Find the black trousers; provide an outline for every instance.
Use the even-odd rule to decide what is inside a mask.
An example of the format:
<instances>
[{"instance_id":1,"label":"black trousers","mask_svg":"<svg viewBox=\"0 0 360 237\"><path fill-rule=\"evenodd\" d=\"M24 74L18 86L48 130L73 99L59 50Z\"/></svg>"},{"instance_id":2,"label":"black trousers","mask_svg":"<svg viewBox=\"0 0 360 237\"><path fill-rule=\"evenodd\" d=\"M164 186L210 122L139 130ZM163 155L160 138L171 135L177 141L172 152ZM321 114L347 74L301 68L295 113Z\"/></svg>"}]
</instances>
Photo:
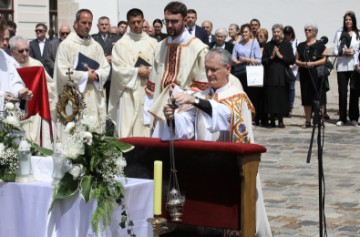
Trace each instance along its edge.
<instances>
[{"instance_id":1,"label":"black trousers","mask_svg":"<svg viewBox=\"0 0 360 237\"><path fill-rule=\"evenodd\" d=\"M347 98L348 86L351 78L355 72L351 71L347 71L343 72L337 72L338 89L339 97L339 120L346 124L347 121ZM358 121L359 117L359 95L357 82L356 84L353 80L350 87L349 111L349 119L352 120ZM352 80L356 79L352 78Z\"/></svg>"}]
</instances>

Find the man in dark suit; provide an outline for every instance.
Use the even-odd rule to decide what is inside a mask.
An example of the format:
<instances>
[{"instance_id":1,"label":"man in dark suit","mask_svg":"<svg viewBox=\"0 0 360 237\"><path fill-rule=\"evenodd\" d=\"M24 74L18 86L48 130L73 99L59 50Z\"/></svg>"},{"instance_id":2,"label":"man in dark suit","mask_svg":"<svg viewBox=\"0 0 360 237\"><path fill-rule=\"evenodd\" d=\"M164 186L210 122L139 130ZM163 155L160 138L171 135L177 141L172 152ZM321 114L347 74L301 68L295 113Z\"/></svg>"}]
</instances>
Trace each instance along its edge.
<instances>
[{"instance_id":1,"label":"man in dark suit","mask_svg":"<svg viewBox=\"0 0 360 237\"><path fill-rule=\"evenodd\" d=\"M46 25L42 23L38 23L35 28L36 37L37 38L29 42L29 56L38 60L44 65L43 53L44 51L45 46L48 42L48 38L47 40L46 35L48 29Z\"/></svg>"},{"instance_id":2,"label":"man in dark suit","mask_svg":"<svg viewBox=\"0 0 360 237\"><path fill-rule=\"evenodd\" d=\"M119 34L120 38L127 32L128 23L125 21L119 21L117 26L119 30Z\"/></svg>"},{"instance_id":3,"label":"man in dark suit","mask_svg":"<svg viewBox=\"0 0 360 237\"><path fill-rule=\"evenodd\" d=\"M54 67L57 50L59 45L62 41L66 39L66 38L71 32L70 26L68 24L64 24L60 26L59 31L59 38L57 38L47 43L44 49L43 57L44 59L45 64L44 65L47 72L53 77Z\"/></svg>"},{"instance_id":4,"label":"man in dark suit","mask_svg":"<svg viewBox=\"0 0 360 237\"><path fill-rule=\"evenodd\" d=\"M209 43L208 36L206 30L201 27L197 25L196 26L197 15L196 11L194 9L190 9L187 11L186 24L186 28L190 34L198 38L204 43L208 45Z\"/></svg>"},{"instance_id":5,"label":"man in dark suit","mask_svg":"<svg viewBox=\"0 0 360 237\"><path fill-rule=\"evenodd\" d=\"M92 36L94 40L98 42L102 47L106 58L110 64L111 66L112 58L112 50L113 46L120 37L119 35L113 34L110 33L110 20L107 16L103 16L99 18L98 23L98 27L99 31L97 34L93 34ZM108 105L109 94L110 90L111 70L108 78L104 86L106 90L106 102Z\"/></svg>"},{"instance_id":6,"label":"man in dark suit","mask_svg":"<svg viewBox=\"0 0 360 237\"><path fill-rule=\"evenodd\" d=\"M216 40L215 35L212 34L213 25L211 21L207 20L205 20L202 24L201 26L207 31L208 39L208 44L210 47L210 44Z\"/></svg>"}]
</instances>

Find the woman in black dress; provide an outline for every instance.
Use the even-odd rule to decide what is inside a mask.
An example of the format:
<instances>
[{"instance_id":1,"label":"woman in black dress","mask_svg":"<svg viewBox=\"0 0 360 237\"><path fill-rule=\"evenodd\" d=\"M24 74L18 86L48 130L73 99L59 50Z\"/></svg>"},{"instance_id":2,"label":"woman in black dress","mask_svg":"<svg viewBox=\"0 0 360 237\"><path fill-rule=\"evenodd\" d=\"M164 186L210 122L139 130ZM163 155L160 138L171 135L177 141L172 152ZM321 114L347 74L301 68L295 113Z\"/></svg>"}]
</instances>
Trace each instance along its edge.
<instances>
[{"instance_id":1,"label":"woman in black dress","mask_svg":"<svg viewBox=\"0 0 360 237\"><path fill-rule=\"evenodd\" d=\"M304 107L305 116L306 122L305 120L304 128L311 126L312 111L313 105L313 101L319 101L319 95L321 83L321 78L318 77L318 73L316 67L322 65L326 63L326 57L324 57L326 49L325 45L320 41L316 40L316 37L318 30L317 26L313 24L308 24L304 26L306 41L299 44L297 48L296 57L296 63L299 68L301 95L302 104ZM326 94L323 92L320 101L320 106L322 114L324 111L324 106L326 103Z\"/></svg>"},{"instance_id":2,"label":"woman in black dress","mask_svg":"<svg viewBox=\"0 0 360 237\"><path fill-rule=\"evenodd\" d=\"M273 37L271 41L266 44L263 51L262 62L264 66L265 106L265 111L270 114L271 126L275 128L275 115L277 115L279 122L278 124L279 128L284 128L283 116L288 113L289 89L289 85L286 79L285 72L285 68L294 63L295 59L292 48L291 43L283 39L283 26L279 24L275 24L272 28Z\"/></svg>"}]
</instances>

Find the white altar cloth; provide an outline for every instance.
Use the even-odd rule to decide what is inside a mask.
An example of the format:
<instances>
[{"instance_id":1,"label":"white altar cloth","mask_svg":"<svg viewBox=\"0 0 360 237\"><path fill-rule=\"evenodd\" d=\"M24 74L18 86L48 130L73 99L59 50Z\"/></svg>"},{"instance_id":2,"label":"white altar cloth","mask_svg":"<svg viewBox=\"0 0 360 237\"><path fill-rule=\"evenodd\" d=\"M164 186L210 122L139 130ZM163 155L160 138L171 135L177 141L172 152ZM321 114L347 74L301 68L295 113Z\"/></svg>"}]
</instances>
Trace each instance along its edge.
<instances>
[{"instance_id":1,"label":"white altar cloth","mask_svg":"<svg viewBox=\"0 0 360 237\"><path fill-rule=\"evenodd\" d=\"M35 181L28 183L0 183L0 237L91 237L95 236L91 228L91 216L96 207L96 203L91 200L86 204L78 195L76 195L66 200L56 202L51 213L48 215L48 209L50 205L52 198L53 185L51 183L51 178L52 162L51 158L45 158L33 157L32 162ZM129 219L133 220L134 224L133 229L137 237L143 237L152 236L152 229L150 224L145 220L153 215L153 180L133 179L128 178L125 184L125 204L127 208ZM127 236L126 229L122 229L118 224L121 217L121 209L116 209L113 213L111 225L99 236L114 237L120 237Z\"/></svg>"}]
</instances>

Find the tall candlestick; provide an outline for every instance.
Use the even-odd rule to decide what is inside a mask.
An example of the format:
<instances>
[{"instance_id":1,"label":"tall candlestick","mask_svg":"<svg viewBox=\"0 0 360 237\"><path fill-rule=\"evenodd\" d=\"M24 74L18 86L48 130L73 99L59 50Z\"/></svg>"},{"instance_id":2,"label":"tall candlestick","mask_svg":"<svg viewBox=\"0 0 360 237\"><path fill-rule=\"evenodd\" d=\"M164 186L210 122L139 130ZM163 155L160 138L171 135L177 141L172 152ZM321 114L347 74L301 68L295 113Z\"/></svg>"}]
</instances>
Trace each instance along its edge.
<instances>
[{"instance_id":1,"label":"tall candlestick","mask_svg":"<svg viewBox=\"0 0 360 237\"><path fill-rule=\"evenodd\" d=\"M154 161L154 208L153 206L154 215L161 215L162 197L162 161Z\"/></svg>"}]
</instances>

